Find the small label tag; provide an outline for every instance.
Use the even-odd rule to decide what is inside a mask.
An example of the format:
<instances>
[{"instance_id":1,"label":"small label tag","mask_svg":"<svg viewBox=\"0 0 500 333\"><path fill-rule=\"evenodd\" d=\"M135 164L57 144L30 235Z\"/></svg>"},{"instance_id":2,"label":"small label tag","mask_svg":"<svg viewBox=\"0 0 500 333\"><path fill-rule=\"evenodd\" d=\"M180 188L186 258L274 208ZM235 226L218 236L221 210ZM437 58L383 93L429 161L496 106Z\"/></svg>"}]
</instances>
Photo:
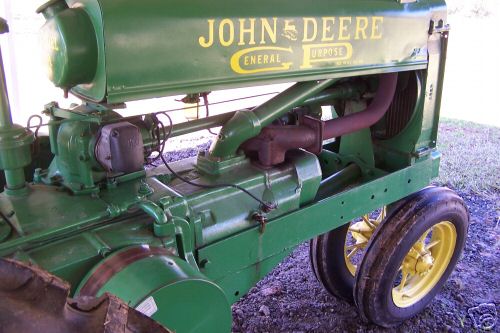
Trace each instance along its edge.
<instances>
[{"instance_id":1,"label":"small label tag","mask_svg":"<svg viewBox=\"0 0 500 333\"><path fill-rule=\"evenodd\" d=\"M155 314L158 310L157 304L152 296L150 296L137 306L136 309L138 311L149 317L150 317Z\"/></svg>"}]
</instances>

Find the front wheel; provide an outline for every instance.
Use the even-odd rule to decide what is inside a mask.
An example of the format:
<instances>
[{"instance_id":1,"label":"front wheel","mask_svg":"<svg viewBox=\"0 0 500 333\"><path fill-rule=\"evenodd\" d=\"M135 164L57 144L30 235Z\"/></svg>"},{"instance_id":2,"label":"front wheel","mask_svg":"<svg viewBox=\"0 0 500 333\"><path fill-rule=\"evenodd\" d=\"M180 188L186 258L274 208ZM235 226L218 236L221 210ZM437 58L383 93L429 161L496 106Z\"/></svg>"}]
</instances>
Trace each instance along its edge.
<instances>
[{"instance_id":1,"label":"front wheel","mask_svg":"<svg viewBox=\"0 0 500 333\"><path fill-rule=\"evenodd\" d=\"M365 319L385 327L392 327L417 314L427 305L441 288L453 270L464 248L469 220L468 212L462 199L452 191L445 188L429 187L410 197L396 213L389 216L376 230L368 246L355 278L354 299L361 316Z\"/></svg>"}]
</instances>

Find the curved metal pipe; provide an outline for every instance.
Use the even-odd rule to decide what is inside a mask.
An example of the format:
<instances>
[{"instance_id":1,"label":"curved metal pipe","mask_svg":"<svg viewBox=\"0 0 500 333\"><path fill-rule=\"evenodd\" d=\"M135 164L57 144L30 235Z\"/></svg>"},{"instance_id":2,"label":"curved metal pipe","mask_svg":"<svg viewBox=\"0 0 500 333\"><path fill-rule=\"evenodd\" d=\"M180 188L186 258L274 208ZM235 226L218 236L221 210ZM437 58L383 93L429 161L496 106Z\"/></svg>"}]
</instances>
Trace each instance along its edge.
<instances>
[{"instance_id":1,"label":"curved metal pipe","mask_svg":"<svg viewBox=\"0 0 500 333\"><path fill-rule=\"evenodd\" d=\"M135 205L148 215L152 217L154 219L156 224L162 225L168 223L168 218L165 213L163 209L153 202L151 201L141 201L135 204Z\"/></svg>"},{"instance_id":2,"label":"curved metal pipe","mask_svg":"<svg viewBox=\"0 0 500 333\"><path fill-rule=\"evenodd\" d=\"M217 139L212 145L210 152L211 157L215 159L225 159L235 156L237 150L242 143L258 135L264 127L268 126L276 119L283 115L297 105L301 105L304 101L327 88L339 79L327 79L320 81L311 81L298 83L249 112L237 112L224 126L219 134Z\"/></svg>"},{"instance_id":3,"label":"curved metal pipe","mask_svg":"<svg viewBox=\"0 0 500 333\"><path fill-rule=\"evenodd\" d=\"M375 97L371 103L365 111L360 112L333 119L325 122L323 137L324 140L337 137L370 127L383 117L389 108L393 99L395 94L398 76L398 73L389 73L380 75L380 80L378 89Z\"/></svg>"}]
</instances>

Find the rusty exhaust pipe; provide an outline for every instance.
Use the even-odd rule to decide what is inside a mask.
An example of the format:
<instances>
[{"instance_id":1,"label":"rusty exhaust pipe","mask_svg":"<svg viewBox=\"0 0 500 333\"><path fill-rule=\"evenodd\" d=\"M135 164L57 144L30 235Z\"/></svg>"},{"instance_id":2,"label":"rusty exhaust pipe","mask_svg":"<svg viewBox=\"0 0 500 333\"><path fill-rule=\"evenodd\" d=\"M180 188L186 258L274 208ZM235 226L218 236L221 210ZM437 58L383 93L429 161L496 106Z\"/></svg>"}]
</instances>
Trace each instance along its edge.
<instances>
[{"instance_id":1,"label":"rusty exhaust pipe","mask_svg":"<svg viewBox=\"0 0 500 333\"><path fill-rule=\"evenodd\" d=\"M362 129L370 127L382 118L389 108L393 100L396 89L398 74L396 73L389 73L380 75L379 87L373 100L367 108L366 110L327 121L325 123L323 135L323 140L331 139L336 137L355 132Z\"/></svg>"},{"instance_id":2,"label":"rusty exhaust pipe","mask_svg":"<svg viewBox=\"0 0 500 333\"><path fill-rule=\"evenodd\" d=\"M381 74L378 89L374 98L366 110L324 122L306 116L302 118L300 125L284 126L279 126L273 125L265 127L260 134L243 143L241 147L246 153L256 152L260 164L267 167L284 162L286 152L293 149L301 148L306 150L315 154L319 154L322 149L322 141L329 139L334 138L366 128L368 128L380 120L390 107L395 94L398 76L397 73Z\"/></svg>"}]
</instances>

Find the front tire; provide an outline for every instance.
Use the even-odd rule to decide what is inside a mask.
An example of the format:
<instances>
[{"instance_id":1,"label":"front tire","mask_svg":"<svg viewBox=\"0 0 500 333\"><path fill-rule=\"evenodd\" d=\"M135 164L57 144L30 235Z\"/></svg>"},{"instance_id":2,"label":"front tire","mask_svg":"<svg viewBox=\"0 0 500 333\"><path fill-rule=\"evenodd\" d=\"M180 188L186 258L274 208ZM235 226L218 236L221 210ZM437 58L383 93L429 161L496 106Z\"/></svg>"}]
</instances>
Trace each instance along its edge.
<instances>
[{"instance_id":1,"label":"front tire","mask_svg":"<svg viewBox=\"0 0 500 333\"><path fill-rule=\"evenodd\" d=\"M429 187L408 198L401 208L389 216L376 230L368 246L355 278L354 299L362 318L384 327L395 327L403 321L419 313L433 298L439 291L453 270L464 248L469 221L468 211L462 199L452 191L445 188Z\"/></svg>"}]
</instances>

